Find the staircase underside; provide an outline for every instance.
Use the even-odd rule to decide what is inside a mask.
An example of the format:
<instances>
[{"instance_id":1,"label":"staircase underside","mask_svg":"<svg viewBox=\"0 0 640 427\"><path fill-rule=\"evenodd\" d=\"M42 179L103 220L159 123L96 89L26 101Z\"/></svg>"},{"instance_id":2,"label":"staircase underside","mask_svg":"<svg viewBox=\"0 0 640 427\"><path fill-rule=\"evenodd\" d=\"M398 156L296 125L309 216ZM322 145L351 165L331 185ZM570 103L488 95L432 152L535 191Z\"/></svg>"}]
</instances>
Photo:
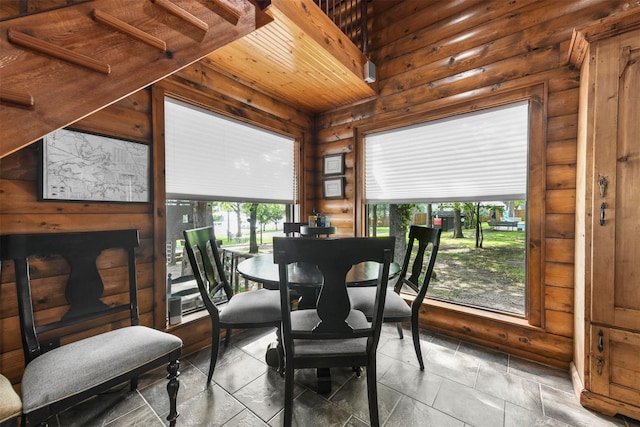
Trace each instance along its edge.
<instances>
[{"instance_id":1,"label":"staircase underside","mask_svg":"<svg viewBox=\"0 0 640 427\"><path fill-rule=\"evenodd\" d=\"M84 3L0 22L0 159L38 140L52 131L69 125L200 60L208 67L256 90L288 103L310 115L369 98L376 94L377 85L363 82L363 66L368 59L311 0L95 0ZM160 4L179 7L176 13L168 10ZM35 45L25 47L25 40ZM65 59L55 57L61 52Z\"/></svg>"},{"instance_id":2,"label":"staircase underside","mask_svg":"<svg viewBox=\"0 0 640 427\"><path fill-rule=\"evenodd\" d=\"M66 126L199 60L210 53L272 21L255 2L248 0L215 0L204 2L193 0L173 0L172 4L181 8L176 13L160 6L165 0L96 0L56 10L0 22L0 152L0 158L24 147L57 129ZM95 11L107 20L119 24L120 29L94 19ZM161 47L164 41L166 50Z\"/></svg>"}]
</instances>

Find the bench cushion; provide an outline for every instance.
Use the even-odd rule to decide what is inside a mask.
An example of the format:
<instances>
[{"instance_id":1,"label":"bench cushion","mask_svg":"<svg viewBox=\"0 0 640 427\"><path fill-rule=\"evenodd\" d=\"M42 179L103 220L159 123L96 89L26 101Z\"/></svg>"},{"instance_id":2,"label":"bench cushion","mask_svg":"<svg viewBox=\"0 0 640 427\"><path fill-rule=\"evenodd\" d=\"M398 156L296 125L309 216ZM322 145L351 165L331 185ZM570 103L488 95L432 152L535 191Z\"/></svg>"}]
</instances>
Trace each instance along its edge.
<instances>
[{"instance_id":1,"label":"bench cushion","mask_svg":"<svg viewBox=\"0 0 640 427\"><path fill-rule=\"evenodd\" d=\"M22 410L22 406L20 398L13 388L9 380L0 374L0 423L16 417L20 415Z\"/></svg>"},{"instance_id":2,"label":"bench cushion","mask_svg":"<svg viewBox=\"0 0 640 427\"><path fill-rule=\"evenodd\" d=\"M183 340L173 335L143 326L131 326L100 334L65 345L45 353L35 359L26 366L22 380L23 412L28 413L74 394L84 391L110 380L181 348Z\"/></svg>"}]
</instances>

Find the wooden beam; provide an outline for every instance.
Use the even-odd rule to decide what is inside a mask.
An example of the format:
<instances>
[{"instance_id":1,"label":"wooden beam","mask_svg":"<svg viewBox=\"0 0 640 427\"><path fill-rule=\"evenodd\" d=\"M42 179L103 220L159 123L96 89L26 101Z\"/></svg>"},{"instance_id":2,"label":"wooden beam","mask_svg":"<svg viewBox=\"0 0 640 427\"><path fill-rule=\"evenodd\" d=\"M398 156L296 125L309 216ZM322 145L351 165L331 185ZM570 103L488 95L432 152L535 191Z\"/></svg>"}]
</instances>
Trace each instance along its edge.
<instances>
[{"instance_id":1,"label":"wooden beam","mask_svg":"<svg viewBox=\"0 0 640 427\"><path fill-rule=\"evenodd\" d=\"M233 8L230 7L224 3L219 0L211 0L211 10L212 10L224 19L233 25L237 24L241 15L241 13Z\"/></svg>"},{"instance_id":2,"label":"wooden beam","mask_svg":"<svg viewBox=\"0 0 640 427\"><path fill-rule=\"evenodd\" d=\"M243 15L234 27L199 0L181 0L180 5L209 24L209 31L205 33L147 1L133 0L94 0L66 7L0 22L0 50L4 62L0 70L0 86L17 93L31 94L38 108L16 108L14 104L0 102L0 122L8 125L0 127L0 159L58 129L71 124L185 67L227 44L252 32L272 19L249 0L237 0L233 3ZM9 41L6 35L9 28L37 36L77 52L98 58L111 66L111 74L89 72L83 67L69 66L68 62L24 48ZM131 25L165 42L168 51L151 48L131 37L124 37L106 25L98 24L91 16L94 9L119 18Z\"/></svg>"},{"instance_id":3,"label":"wooden beam","mask_svg":"<svg viewBox=\"0 0 640 427\"><path fill-rule=\"evenodd\" d=\"M99 61L87 56L70 50L15 30L8 29L8 40L13 43L22 47L29 48L44 54L105 74L110 74L111 68L109 64Z\"/></svg>"},{"instance_id":4,"label":"wooden beam","mask_svg":"<svg viewBox=\"0 0 640 427\"><path fill-rule=\"evenodd\" d=\"M163 51L166 51L166 43L162 40L155 37L121 20L109 14L98 9L92 11L94 20L109 26L147 44L157 48Z\"/></svg>"},{"instance_id":5,"label":"wooden beam","mask_svg":"<svg viewBox=\"0 0 640 427\"><path fill-rule=\"evenodd\" d=\"M34 99L32 95L28 93L17 92L9 89L4 88L0 88L0 101L12 105L27 108L33 108L35 105Z\"/></svg>"},{"instance_id":6,"label":"wooden beam","mask_svg":"<svg viewBox=\"0 0 640 427\"><path fill-rule=\"evenodd\" d=\"M191 24L205 32L209 30L208 24L197 17L168 0L151 0L152 3L156 4L164 9L170 13Z\"/></svg>"}]
</instances>

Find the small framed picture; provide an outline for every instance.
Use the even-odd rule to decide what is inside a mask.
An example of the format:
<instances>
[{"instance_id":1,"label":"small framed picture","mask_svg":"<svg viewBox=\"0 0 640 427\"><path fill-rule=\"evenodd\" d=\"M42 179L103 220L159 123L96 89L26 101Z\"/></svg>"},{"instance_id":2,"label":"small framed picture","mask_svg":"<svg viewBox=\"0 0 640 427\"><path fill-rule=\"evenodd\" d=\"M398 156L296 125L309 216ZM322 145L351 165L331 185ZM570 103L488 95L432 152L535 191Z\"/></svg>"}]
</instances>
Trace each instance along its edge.
<instances>
[{"instance_id":1,"label":"small framed picture","mask_svg":"<svg viewBox=\"0 0 640 427\"><path fill-rule=\"evenodd\" d=\"M329 155L324 156L323 169L323 175L340 175L344 174L344 153Z\"/></svg>"},{"instance_id":2,"label":"small framed picture","mask_svg":"<svg viewBox=\"0 0 640 427\"><path fill-rule=\"evenodd\" d=\"M344 198L344 180L341 176L340 178L326 179L323 184L323 194L324 198L331 199L339 199Z\"/></svg>"}]
</instances>

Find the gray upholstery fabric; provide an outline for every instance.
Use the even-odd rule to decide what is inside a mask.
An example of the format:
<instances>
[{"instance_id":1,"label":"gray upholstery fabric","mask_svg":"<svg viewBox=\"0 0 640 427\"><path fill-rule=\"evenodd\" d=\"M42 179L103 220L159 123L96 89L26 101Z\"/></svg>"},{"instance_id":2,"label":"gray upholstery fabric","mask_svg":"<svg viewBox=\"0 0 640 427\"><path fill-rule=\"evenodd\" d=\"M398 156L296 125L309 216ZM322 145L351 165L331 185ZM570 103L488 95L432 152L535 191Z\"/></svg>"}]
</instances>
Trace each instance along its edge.
<instances>
[{"instance_id":1,"label":"gray upholstery fabric","mask_svg":"<svg viewBox=\"0 0 640 427\"><path fill-rule=\"evenodd\" d=\"M18 416L21 414L22 406L20 398L13 388L9 380L1 374L0 377L0 423Z\"/></svg>"},{"instance_id":2,"label":"gray upholstery fabric","mask_svg":"<svg viewBox=\"0 0 640 427\"><path fill-rule=\"evenodd\" d=\"M226 305L221 306L220 321L226 323L246 324L253 323L276 322L281 319L280 302L279 291L275 290L261 289L257 290L239 293L234 295Z\"/></svg>"},{"instance_id":3,"label":"gray upholstery fabric","mask_svg":"<svg viewBox=\"0 0 640 427\"><path fill-rule=\"evenodd\" d=\"M182 340L176 336L143 326L130 326L101 334L68 344L42 354L26 366L22 380L22 390L23 412L28 413L41 407L97 385L182 347Z\"/></svg>"},{"instance_id":4,"label":"gray upholstery fabric","mask_svg":"<svg viewBox=\"0 0 640 427\"><path fill-rule=\"evenodd\" d=\"M349 287L348 293L351 303L353 309L362 311L369 318L372 316L376 289L373 287ZM403 299L390 288L387 292L384 310L384 317L385 321L391 321L396 318L400 320L408 320L411 315L411 308Z\"/></svg>"},{"instance_id":5,"label":"gray upholstery fabric","mask_svg":"<svg viewBox=\"0 0 640 427\"><path fill-rule=\"evenodd\" d=\"M353 354L361 355L366 353L367 338L357 338L359 339L339 340L313 340L295 339L294 350L297 356L319 356L326 355L329 357L334 357L338 354ZM317 325L320 320L315 310L299 310L291 312L292 331L301 330L308 331ZM355 310L351 310L346 322L354 329L367 328L370 324L362 312Z\"/></svg>"}]
</instances>

